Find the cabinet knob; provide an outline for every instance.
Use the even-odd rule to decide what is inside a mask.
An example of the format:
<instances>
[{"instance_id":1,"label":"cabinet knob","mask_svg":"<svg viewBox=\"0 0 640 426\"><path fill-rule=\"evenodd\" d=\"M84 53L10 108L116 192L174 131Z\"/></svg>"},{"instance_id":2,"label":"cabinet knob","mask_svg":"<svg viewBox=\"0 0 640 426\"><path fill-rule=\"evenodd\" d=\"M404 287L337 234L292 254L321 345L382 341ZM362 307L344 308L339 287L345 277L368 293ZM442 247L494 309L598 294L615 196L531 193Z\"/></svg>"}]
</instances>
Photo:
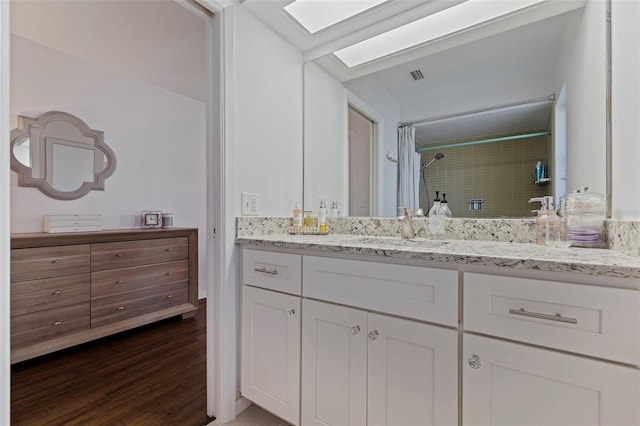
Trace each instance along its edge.
<instances>
[{"instance_id":1,"label":"cabinet knob","mask_svg":"<svg viewBox=\"0 0 640 426\"><path fill-rule=\"evenodd\" d=\"M468 362L471 368L475 369L479 369L481 366L480 357L474 354L468 360Z\"/></svg>"},{"instance_id":2,"label":"cabinet knob","mask_svg":"<svg viewBox=\"0 0 640 426\"><path fill-rule=\"evenodd\" d=\"M174 295L170 294L166 296L167 299L171 299L174 297L172 296Z\"/></svg>"},{"instance_id":3,"label":"cabinet knob","mask_svg":"<svg viewBox=\"0 0 640 426\"><path fill-rule=\"evenodd\" d=\"M374 330L368 333L368 337L370 341L374 341L378 338L379 334L380 333L376 330Z\"/></svg>"},{"instance_id":4,"label":"cabinet knob","mask_svg":"<svg viewBox=\"0 0 640 426\"><path fill-rule=\"evenodd\" d=\"M166 248L165 252L166 251L169 252L173 251L173 248Z\"/></svg>"},{"instance_id":5,"label":"cabinet knob","mask_svg":"<svg viewBox=\"0 0 640 426\"><path fill-rule=\"evenodd\" d=\"M51 293L53 295L58 295L62 294L62 291L61 290L57 290Z\"/></svg>"},{"instance_id":6,"label":"cabinet knob","mask_svg":"<svg viewBox=\"0 0 640 426\"><path fill-rule=\"evenodd\" d=\"M119 284L125 283L124 282L124 280L118 280L114 283Z\"/></svg>"},{"instance_id":7,"label":"cabinet knob","mask_svg":"<svg viewBox=\"0 0 640 426\"><path fill-rule=\"evenodd\" d=\"M295 315L295 309L290 309L286 311L287 316L290 317L294 315Z\"/></svg>"},{"instance_id":8,"label":"cabinet knob","mask_svg":"<svg viewBox=\"0 0 640 426\"><path fill-rule=\"evenodd\" d=\"M172 272L168 272L164 275L170 276L174 274Z\"/></svg>"},{"instance_id":9,"label":"cabinet knob","mask_svg":"<svg viewBox=\"0 0 640 426\"><path fill-rule=\"evenodd\" d=\"M62 321L56 321L51 324L53 326L58 326L62 325Z\"/></svg>"},{"instance_id":10,"label":"cabinet knob","mask_svg":"<svg viewBox=\"0 0 640 426\"><path fill-rule=\"evenodd\" d=\"M121 253L119 253L114 256L116 257L121 257L125 256Z\"/></svg>"},{"instance_id":11,"label":"cabinet knob","mask_svg":"<svg viewBox=\"0 0 640 426\"><path fill-rule=\"evenodd\" d=\"M58 264L63 262L62 261L58 259L54 260L50 263L54 264Z\"/></svg>"},{"instance_id":12,"label":"cabinet knob","mask_svg":"<svg viewBox=\"0 0 640 426\"><path fill-rule=\"evenodd\" d=\"M120 306L114 309L117 311L121 311L125 310L125 307L124 306Z\"/></svg>"},{"instance_id":13,"label":"cabinet knob","mask_svg":"<svg viewBox=\"0 0 640 426\"><path fill-rule=\"evenodd\" d=\"M360 326L356 325L354 326L352 326L351 328L352 332L351 330L352 335L358 335L361 330Z\"/></svg>"}]
</instances>

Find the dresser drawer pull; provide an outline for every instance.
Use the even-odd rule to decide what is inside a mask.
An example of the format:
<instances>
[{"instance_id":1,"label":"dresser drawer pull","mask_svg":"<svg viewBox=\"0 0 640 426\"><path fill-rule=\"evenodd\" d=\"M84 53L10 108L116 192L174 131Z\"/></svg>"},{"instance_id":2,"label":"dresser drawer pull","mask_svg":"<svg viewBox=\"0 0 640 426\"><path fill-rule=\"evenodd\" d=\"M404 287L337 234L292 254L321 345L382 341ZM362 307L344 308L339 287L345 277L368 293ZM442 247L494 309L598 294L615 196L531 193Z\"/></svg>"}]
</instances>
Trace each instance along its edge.
<instances>
[{"instance_id":1,"label":"dresser drawer pull","mask_svg":"<svg viewBox=\"0 0 640 426\"><path fill-rule=\"evenodd\" d=\"M272 275L278 275L278 271L276 270L270 270L266 268L254 268L254 271L257 272L264 273Z\"/></svg>"},{"instance_id":2,"label":"dresser drawer pull","mask_svg":"<svg viewBox=\"0 0 640 426\"><path fill-rule=\"evenodd\" d=\"M62 321L56 321L51 324L53 326L58 326L62 325Z\"/></svg>"},{"instance_id":3,"label":"dresser drawer pull","mask_svg":"<svg viewBox=\"0 0 640 426\"><path fill-rule=\"evenodd\" d=\"M51 293L53 295L59 295L63 293L61 290L57 290Z\"/></svg>"},{"instance_id":4,"label":"dresser drawer pull","mask_svg":"<svg viewBox=\"0 0 640 426\"><path fill-rule=\"evenodd\" d=\"M114 309L117 311L121 311L125 310L125 307L124 306L120 306Z\"/></svg>"},{"instance_id":5,"label":"dresser drawer pull","mask_svg":"<svg viewBox=\"0 0 640 426\"><path fill-rule=\"evenodd\" d=\"M165 251L169 252L173 251L173 248L166 248Z\"/></svg>"},{"instance_id":6,"label":"dresser drawer pull","mask_svg":"<svg viewBox=\"0 0 640 426\"><path fill-rule=\"evenodd\" d=\"M58 259L54 260L50 263L54 264L57 264L62 263L62 260Z\"/></svg>"},{"instance_id":7,"label":"dresser drawer pull","mask_svg":"<svg viewBox=\"0 0 640 426\"><path fill-rule=\"evenodd\" d=\"M120 284L124 283L124 280L119 280L115 281L116 284Z\"/></svg>"},{"instance_id":8,"label":"dresser drawer pull","mask_svg":"<svg viewBox=\"0 0 640 426\"><path fill-rule=\"evenodd\" d=\"M121 253L117 253L119 254L115 254L115 257L122 257L125 255Z\"/></svg>"},{"instance_id":9,"label":"dresser drawer pull","mask_svg":"<svg viewBox=\"0 0 640 426\"><path fill-rule=\"evenodd\" d=\"M171 299L174 297L172 296L174 295L170 294L166 296L167 299Z\"/></svg>"},{"instance_id":10,"label":"dresser drawer pull","mask_svg":"<svg viewBox=\"0 0 640 426\"><path fill-rule=\"evenodd\" d=\"M564 317L560 314L553 315L527 311L523 308L518 309L509 309L509 314L529 317L547 320L565 323L577 324L577 319L572 318Z\"/></svg>"},{"instance_id":11,"label":"dresser drawer pull","mask_svg":"<svg viewBox=\"0 0 640 426\"><path fill-rule=\"evenodd\" d=\"M174 274L172 272L168 272L164 275L170 276Z\"/></svg>"}]
</instances>

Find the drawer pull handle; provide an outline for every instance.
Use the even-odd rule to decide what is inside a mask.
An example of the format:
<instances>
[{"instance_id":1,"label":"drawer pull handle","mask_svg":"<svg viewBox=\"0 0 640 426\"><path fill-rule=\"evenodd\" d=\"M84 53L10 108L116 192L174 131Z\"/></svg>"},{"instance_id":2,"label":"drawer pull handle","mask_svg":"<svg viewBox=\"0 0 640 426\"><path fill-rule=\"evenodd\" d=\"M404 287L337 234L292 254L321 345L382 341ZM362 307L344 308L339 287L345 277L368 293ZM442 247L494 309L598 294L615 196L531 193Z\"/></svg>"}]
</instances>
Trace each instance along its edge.
<instances>
[{"instance_id":1,"label":"drawer pull handle","mask_svg":"<svg viewBox=\"0 0 640 426\"><path fill-rule=\"evenodd\" d=\"M119 253L114 256L116 257L121 257L125 256L121 253Z\"/></svg>"},{"instance_id":2,"label":"drawer pull handle","mask_svg":"<svg viewBox=\"0 0 640 426\"><path fill-rule=\"evenodd\" d=\"M360 326L358 325L354 325L356 326L352 326L351 328L352 332L351 330L352 335L358 335L361 330Z\"/></svg>"},{"instance_id":3,"label":"drawer pull handle","mask_svg":"<svg viewBox=\"0 0 640 426\"><path fill-rule=\"evenodd\" d=\"M63 293L61 290L57 290L51 293L53 295L59 295Z\"/></svg>"},{"instance_id":4,"label":"drawer pull handle","mask_svg":"<svg viewBox=\"0 0 640 426\"><path fill-rule=\"evenodd\" d=\"M480 357L474 354L468 359L468 363L471 368L475 369L479 369L481 366Z\"/></svg>"},{"instance_id":5,"label":"drawer pull handle","mask_svg":"<svg viewBox=\"0 0 640 426\"><path fill-rule=\"evenodd\" d=\"M374 341L378 338L379 334L380 333L376 330L374 330L368 333L368 337L370 341Z\"/></svg>"},{"instance_id":6,"label":"drawer pull handle","mask_svg":"<svg viewBox=\"0 0 640 426\"><path fill-rule=\"evenodd\" d=\"M565 323L577 324L577 319L573 318L564 317L560 314L553 315L527 311L523 308L518 309L509 309L509 314L529 317L547 320Z\"/></svg>"},{"instance_id":7,"label":"drawer pull handle","mask_svg":"<svg viewBox=\"0 0 640 426\"><path fill-rule=\"evenodd\" d=\"M124 306L120 306L114 309L117 311L121 311L125 310L125 307Z\"/></svg>"},{"instance_id":8,"label":"drawer pull handle","mask_svg":"<svg viewBox=\"0 0 640 426\"><path fill-rule=\"evenodd\" d=\"M286 311L287 316L290 317L294 315L295 315L295 309L290 309Z\"/></svg>"},{"instance_id":9,"label":"drawer pull handle","mask_svg":"<svg viewBox=\"0 0 640 426\"><path fill-rule=\"evenodd\" d=\"M125 283L124 282L124 280L118 280L114 283L119 284Z\"/></svg>"},{"instance_id":10,"label":"drawer pull handle","mask_svg":"<svg viewBox=\"0 0 640 426\"><path fill-rule=\"evenodd\" d=\"M57 264L62 263L62 260L56 259L57 260L54 260L50 263L54 264Z\"/></svg>"},{"instance_id":11,"label":"drawer pull handle","mask_svg":"<svg viewBox=\"0 0 640 426\"><path fill-rule=\"evenodd\" d=\"M173 248L166 248L165 251L169 252L173 251Z\"/></svg>"},{"instance_id":12,"label":"drawer pull handle","mask_svg":"<svg viewBox=\"0 0 640 426\"><path fill-rule=\"evenodd\" d=\"M276 270L270 270L266 268L254 268L254 271L257 272L264 273L272 275L278 275L278 271Z\"/></svg>"},{"instance_id":13,"label":"drawer pull handle","mask_svg":"<svg viewBox=\"0 0 640 426\"><path fill-rule=\"evenodd\" d=\"M170 294L166 296L167 299L171 299L174 297L172 296L174 295Z\"/></svg>"},{"instance_id":14,"label":"drawer pull handle","mask_svg":"<svg viewBox=\"0 0 640 426\"><path fill-rule=\"evenodd\" d=\"M62 325L62 321L56 321L51 324L53 326L58 326Z\"/></svg>"},{"instance_id":15,"label":"drawer pull handle","mask_svg":"<svg viewBox=\"0 0 640 426\"><path fill-rule=\"evenodd\" d=\"M174 274L172 272L168 272L164 275L170 276Z\"/></svg>"}]
</instances>

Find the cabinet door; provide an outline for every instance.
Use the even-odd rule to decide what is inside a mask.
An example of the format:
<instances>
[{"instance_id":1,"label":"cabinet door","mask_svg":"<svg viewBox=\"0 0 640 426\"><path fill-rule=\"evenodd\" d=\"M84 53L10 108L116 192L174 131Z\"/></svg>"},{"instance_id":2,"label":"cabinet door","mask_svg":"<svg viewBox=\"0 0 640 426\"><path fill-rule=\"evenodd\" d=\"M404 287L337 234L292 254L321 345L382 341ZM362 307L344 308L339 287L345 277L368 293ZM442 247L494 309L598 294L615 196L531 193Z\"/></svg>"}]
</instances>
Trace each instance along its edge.
<instances>
[{"instance_id":1,"label":"cabinet door","mask_svg":"<svg viewBox=\"0 0 640 426\"><path fill-rule=\"evenodd\" d=\"M300 359L300 297L244 286L242 298L243 302L242 325L242 358L241 391L242 395L280 417L295 425L299 425Z\"/></svg>"},{"instance_id":2,"label":"cabinet door","mask_svg":"<svg viewBox=\"0 0 640 426\"><path fill-rule=\"evenodd\" d=\"M306 426L311 425L358 426L367 424L366 419L367 348L366 329L367 315L365 311L305 299L303 303L302 378L302 424Z\"/></svg>"},{"instance_id":3,"label":"cabinet door","mask_svg":"<svg viewBox=\"0 0 640 426\"><path fill-rule=\"evenodd\" d=\"M472 335L465 335L463 355L463 425L508 425L512 426L539 425L585 426L596 425L640 425L640 370L580 357Z\"/></svg>"},{"instance_id":4,"label":"cabinet door","mask_svg":"<svg viewBox=\"0 0 640 426\"><path fill-rule=\"evenodd\" d=\"M408 426L415 425L458 425L458 352L457 347L458 335L456 331L426 324L375 314L368 314L368 425Z\"/></svg>"}]
</instances>

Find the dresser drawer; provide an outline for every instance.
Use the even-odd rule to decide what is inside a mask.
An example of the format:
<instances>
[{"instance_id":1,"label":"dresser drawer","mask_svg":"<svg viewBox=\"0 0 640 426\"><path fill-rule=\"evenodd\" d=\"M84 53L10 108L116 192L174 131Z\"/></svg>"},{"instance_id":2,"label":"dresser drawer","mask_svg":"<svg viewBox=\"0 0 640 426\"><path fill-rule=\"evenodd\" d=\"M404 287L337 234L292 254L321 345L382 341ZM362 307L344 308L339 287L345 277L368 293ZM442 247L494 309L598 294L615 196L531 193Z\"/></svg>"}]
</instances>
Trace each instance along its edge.
<instances>
[{"instance_id":1,"label":"dresser drawer","mask_svg":"<svg viewBox=\"0 0 640 426\"><path fill-rule=\"evenodd\" d=\"M124 268L95 272L91 273L91 294L92 298L103 297L166 284L174 282L182 282L188 280L188 260L178 261Z\"/></svg>"},{"instance_id":2,"label":"dresser drawer","mask_svg":"<svg viewBox=\"0 0 640 426\"><path fill-rule=\"evenodd\" d=\"M91 263L92 271L97 271L170 261L188 259L188 237L180 237L178 238L154 239L146 240L91 244Z\"/></svg>"},{"instance_id":3,"label":"dresser drawer","mask_svg":"<svg viewBox=\"0 0 640 426\"><path fill-rule=\"evenodd\" d=\"M93 299L91 303L91 327L93 328L149 313L182 304L187 303L188 299L188 286L187 282L180 282L157 287L147 288L113 296Z\"/></svg>"},{"instance_id":4,"label":"dresser drawer","mask_svg":"<svg viewBox=\"0 0 640 426\"><path fill-rule=\"evenodd\" d=\"M90 272L90 247L88 244L80 245L60 246L16 249L11 249L11 283L17 282L84 273Z\"/></svg>"},{"instance_id":5,"label":"dresser drawer","mask_svg":"<svg viewBox=\"0 0 640 426\"><path fill-rule=\"evenodd\" d=\"M469 273L464 274L464 329L544 346L632 364L640 365L640 291L598 287L570 283Z\"/></svg>"},{"instance_id":6,"label":"dresser drawer","mask_svg":"<svg viewBox=\"0 0 640 426\"><path fill-rule=\"evenodd\" d=\"M268 289L296 295L301 295L301 256L296 254L291 254L245 249L243 251L243 283Z\"/></svg>"},{"instance_id":7,"label":"dresser drawer","mask_svg":"<svg viewBox=\"0 0 640 426\"><path fill-rule=\"evenodd\" d=\"M11 345L12 349L23 347L49 340L66 335L85 330L90 329L90 307L89 303L83 303L81 304L43 311L17 316L11 318Z\"/></svg>"},{"instance_id":8,"label":"dresser drawer","mask_svg":"<svg viewBox=\"0 0 640 426\"><path fill-rule=\"evenodd\" d=\"M11 316L22 315L34 312L66 306L89 302L90 298L90 273L83 274L12 283L11 290Z\"/></svg>"},{"instance_id":9,"label":"dresser drawer","mask_svg":"<svg viewBox=\"0 0 640 426\"><path fill-rule=\"evenodd\" d=\"M457 327L458 323L458 271L372 262L307 256L303 257L303 296L397 315L405 317Z\"/></svg>"}]
</instances>

